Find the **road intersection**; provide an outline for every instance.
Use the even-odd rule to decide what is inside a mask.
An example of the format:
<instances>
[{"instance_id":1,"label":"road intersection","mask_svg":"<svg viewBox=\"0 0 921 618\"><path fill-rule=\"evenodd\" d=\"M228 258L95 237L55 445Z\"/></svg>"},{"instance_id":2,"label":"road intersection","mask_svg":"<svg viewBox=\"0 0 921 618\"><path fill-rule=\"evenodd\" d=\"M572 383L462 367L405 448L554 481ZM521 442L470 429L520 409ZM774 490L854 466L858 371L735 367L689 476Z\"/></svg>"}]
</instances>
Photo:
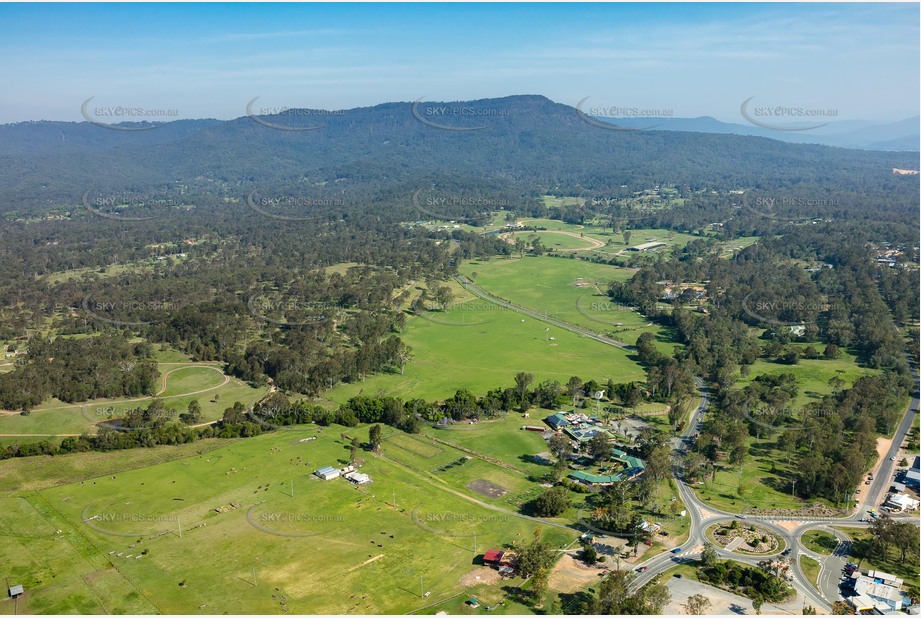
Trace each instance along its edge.
<instances>
[{"instance_id":1,"label":"road intersection","mask_svg":"<svg viewBox=\"0 0 921 618\"><path fill-rule=\"evenodd\" d=\"M674 566L700 559L703 546L707 541L706 530L713 525L742 518L756 523L782 539L787 548L773 554L755 555L738 553L714 546L719 557L755 566L765 559L786 558L790 565L790 583L804 598L806 603L830 613L832 603L842 599L838 587L843 567L849 554L851 541L847 535L831 526L860 528L869 527L869 509L875 507L888 489L894 474L896 457L919 409L918 388L919 382L918 367L911 365L915 387L908 406L894 434L889 450L884 455L859 507L846 517L746 515L723 511L704 504L689 485L684 475L682 462L700 428L709 405L709 392L702 379L695 377L700 400L682 433L672 439L673 455L673 472L680 497L691 520L688 540L680 546L680 552L659 554L636 565L637 576L631 586L632 590L642 586ZM634 347L567 322L540 313L495 296L477 286L467 277L458 274L456 280L475 296L544 322L618 348L630 350ZM810 551L799 542L805 532L817 529L835 534L839 542L832 554L827 556ZM816 589L800 567L800 554L817 560L821 566ZM918 517L903 518L918 526ZM796 522L792 529L777 522Z\"/></svg>"}]
</instances>

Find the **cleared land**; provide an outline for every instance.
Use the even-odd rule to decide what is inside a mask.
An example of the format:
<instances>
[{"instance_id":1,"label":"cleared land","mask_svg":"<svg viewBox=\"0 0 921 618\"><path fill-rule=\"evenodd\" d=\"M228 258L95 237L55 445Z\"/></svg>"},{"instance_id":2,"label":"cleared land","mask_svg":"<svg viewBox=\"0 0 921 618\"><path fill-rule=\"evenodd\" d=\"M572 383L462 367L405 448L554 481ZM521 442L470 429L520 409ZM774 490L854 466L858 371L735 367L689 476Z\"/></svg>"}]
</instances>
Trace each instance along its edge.
<instances>
[{"instance_id":1,"label":"cleared land","mask_svg":"<svg viewBox=\"0 0 921 618\"><path fill-rule=\"evenodd\" d=\"M655 333L662 352L671 352L674 344L669 342L667 333L632 308L612 301L606 294L608 284L613 281L624 281L633 276L635 270L577 260L545 257L476 260L464 263L460 269L461 273L471 278L476 285L497 296L522 306L535 309L546 315L572 323L612 337L632 345L643 331Z\"/></svg>"},{"instance_id":2,"label":"cleared land","mask_svg":"<svg viewBox=\"0 0 921 618\"><path fill-rule=\"evenodd\" d=\"M161 383L156 396L163 399L166 406L177 409L177 413L185 412L190 401L197 400L202 408L202 422L220 419L224 410L238 400L245 405L250 405L266 394L267 388L254 388L223 373L217 363L195 363L179 361L161 361L158 366L161 373ZM122 416L130 409L146 406L153 397L103 399L73 404L64 403L56 399L49 400L31 411L29 415L11 414L0 416L0 433L15 438L15 434L45 434L50 435L79 434L85 431L92 433L96 424Z\"/></svg>"},{"instance_id":3,"label":"cleared land","mask_svg":"<svg viewBox=\"0 0 921 618\"><path fill-rule=\"evenodd\" d=\"M121 610L143 613L279 613L394 613L419 608L462 591L461 578L476 567L473 559L487 548L531 537L537 523L488 509L450 489L467 479L439 481L389 459L369 456L363 469L375 482L357 489L342 478L324 483L310 475L317 466L342 464L348 456L348 444L338 436L347 428L304 426L231 443L211 451L162 464L99 476L45 490L2 496L4 511L15 512L0 528L3 543L0 558L7 575L23 582L31 591L25 611L64 611L67 607L99 612ZM544 526L544 536L559 546L569 544L576 532ZM476 463L484 468L470 475L506 483L515 475L491 474L485 461ZM420 575L431 597L420 598ZM67 578L50 579L59 568L66 568ZM298 444L298 439L318 434L316 441ZM109 580L109 585L92 585L97 580ZM59 458L65 466L71 456Z\"/></svg>"},{"instance_id":4,"label":"cleared land","mask_svg":"<svg viewBox=\"0 0 921 618\"><path fill-rule=\"evenodd\" d=\"M461 387L479 395L493 388L513 386L515 374L522 371L534 374L535 384L549 378L564 383L573 375L604 382L610 377L617 382L643 379L643 371L628 356L626 352L536 320L477 298L455 285L456 297L446 311L434 310L408 319L401 338L413 348L413 359L405 368L404 373L377 374L355 384L341 384L323 395L332 403L341 403L360 393L385 393L406 398L442 399L452 395Z\"/></svg>"}]
</instances>

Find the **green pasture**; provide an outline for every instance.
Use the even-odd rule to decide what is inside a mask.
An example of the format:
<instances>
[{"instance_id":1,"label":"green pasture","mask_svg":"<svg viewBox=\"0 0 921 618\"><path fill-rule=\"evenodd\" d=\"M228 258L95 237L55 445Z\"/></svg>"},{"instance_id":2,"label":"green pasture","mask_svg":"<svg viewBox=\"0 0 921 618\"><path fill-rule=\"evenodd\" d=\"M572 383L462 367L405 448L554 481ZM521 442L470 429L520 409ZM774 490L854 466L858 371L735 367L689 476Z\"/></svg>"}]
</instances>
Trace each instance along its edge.
<instances>
[{"instance_id":1,"label":"green pasture","mask_svg":"<svg viewBox=\"0 0 921 618\"><path fill-rule=\"evenodd\" d=\"M219 365L206 363L196 363L160 362L161 379L158 395L168 407L176 409L177 414L185 412L191 400L197 400L202 408L202 422L220 419L224 410L237 401L249 406L267 393L267 388L253 388L237 379L229 378L222 373ZM0 416L0 434L79 434L86 431L92 433L95 424L119 417L131 409L148 405L152 397L145 396L136 398L103 399L74 404L68 404L55 399L49 400L25 415L20 414Z\"/></svg>"},{"instance_id":2,"label":"green pasture","mask_svg":"<svg viewBox=\"0 0 921 618\"><path fill-rule=\"evenodd\" d=\"M114 472L77 482L11 497L15 514L0 531L4 551L30 556L25 566L3 561L12 574L49 572L69 554L82 563L77 576L50 584L44 579L31 584L31 608L62 608L66 598L76 609L101 613L117 606L133 613L401 613L430 604L419 585L436 600L461 591L460 578L477 567L475 558L487 549L530 538L537 524L505 512L488 510L452 490L468 480L486 479L512 485L526 481L477 459L460 474L446 474L444 483L398 465L385 458L363 453L366 462L362 470L373 477L373 484L356 488L343 478L323 482L310 474L323 465L341 466L348 458L348 441L340 435L364 433L367 429L303 426L237 442L201 454L138 469ZM554 545L566 545L576 532L544 525L544 534ZM417 450L428 455L424 442ZM298 442L314 435L318 440Z\"/></svg>"},{"instance_id":3,"label":"green pasture","mask_svg":"<svg viewBox=\"0 0 921 618\"><path fill-rule=\"evenodd\" d=\"M565 383L572 375L605 382L609 377L618 382L643 379L643 372L628 356L627 352L592 340L476 298L455 286L464 296L455 299L446 311L434 309L408 319L401 337L413 350L413 359L405 366L403 376L398 371L370 376L356 383L338 385L323 394L330 403L341 403L358 394L387 394L404 398L421 397L429 399L444 399L464 387L478 396L493 388L512 386L518 371L534 374L534 384L550 379Z\"/></svg>"}]
</instances>

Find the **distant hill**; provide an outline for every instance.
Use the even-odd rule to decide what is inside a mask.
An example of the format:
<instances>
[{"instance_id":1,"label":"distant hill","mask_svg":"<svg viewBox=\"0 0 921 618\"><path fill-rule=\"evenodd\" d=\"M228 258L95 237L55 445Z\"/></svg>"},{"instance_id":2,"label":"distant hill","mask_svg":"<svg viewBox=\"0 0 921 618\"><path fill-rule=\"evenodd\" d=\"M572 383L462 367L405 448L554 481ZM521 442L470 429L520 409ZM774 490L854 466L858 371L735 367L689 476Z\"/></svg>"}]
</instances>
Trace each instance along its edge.
<instances>
[{"instance_id":1,"label":"distant hill","mask_svg":"<svg viewBox=\"0 0 921 618\"><path fill-rule=\"evenodd\" d=\"M822 127L803 131L779 131L743 123L727 123L708 116L693 118L597 118L602 121L626 128L739 135L764 137L791 143L808 144L819 144L847 148L892 151L921 151L921 136L919 132L920 117L914 117L888 124L875 124L863 121L833 121Z\"/></svg>"}]
</instances>

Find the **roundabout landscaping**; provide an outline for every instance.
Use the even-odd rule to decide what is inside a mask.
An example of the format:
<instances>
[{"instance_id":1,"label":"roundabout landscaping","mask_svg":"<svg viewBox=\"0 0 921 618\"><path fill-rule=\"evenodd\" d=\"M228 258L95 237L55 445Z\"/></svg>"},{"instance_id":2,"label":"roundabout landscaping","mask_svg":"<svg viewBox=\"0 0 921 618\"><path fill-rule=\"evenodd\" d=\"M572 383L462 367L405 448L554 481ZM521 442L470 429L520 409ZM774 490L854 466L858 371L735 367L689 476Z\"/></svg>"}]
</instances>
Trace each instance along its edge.
<instances>
[{"instance_id":1,"label":"roundabout landscaping","mask_svg":"<svg viewBox=\"0 0 921 618\"><path fill-rule=\"evenodd\" d=\"M706 536L715 546L728 551L751 555L771 555L779 553L785 548L786 544L781 537L761 526L734 520L730 522L723 522L712 525L706 531Z\"/></svg>"}]
</instances>

